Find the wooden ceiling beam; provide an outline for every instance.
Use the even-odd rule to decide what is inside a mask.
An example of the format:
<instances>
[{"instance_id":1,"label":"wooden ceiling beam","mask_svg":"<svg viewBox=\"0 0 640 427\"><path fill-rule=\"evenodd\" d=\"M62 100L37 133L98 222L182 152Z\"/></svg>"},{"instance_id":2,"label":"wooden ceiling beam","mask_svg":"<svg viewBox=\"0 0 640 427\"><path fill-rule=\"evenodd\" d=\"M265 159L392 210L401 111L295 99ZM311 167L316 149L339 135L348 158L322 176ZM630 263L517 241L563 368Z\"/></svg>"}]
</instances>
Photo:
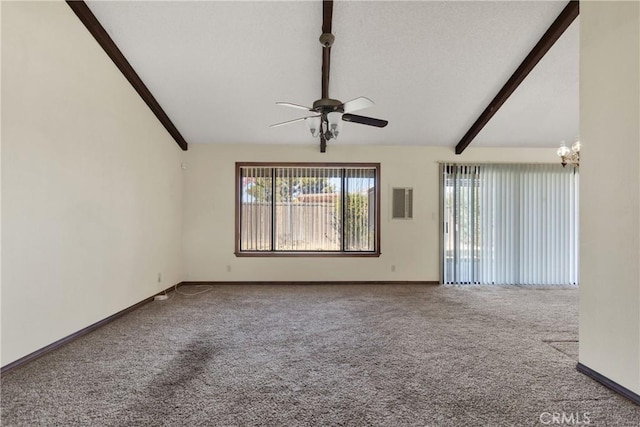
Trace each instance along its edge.
<instances>
[{"instance_id":1,"label":"wooden ceiling beam","mask_svg":"<svg viewBox=\"0 0 640 427\"><path fill-rule=\"evenodd\" d=\"M478 134L510 96L524 80L531 71L550 49L579 14L579 1L571 0L566 6L549 28L494 98L475 122L455 147L455 153L460 154L467 148Z\"/></svg>"},{"instance_id":2,"label":"wooden ceiling beam","mask_svg":"<svg viewBox=\"0 0 640 427\"><path fill-rule=\"evenodd\" d=\"M321 98L325 99L329 97L329 84L330 66L331 44L327 45L323 45L322 52L323 52L322 59ZM323 13L322 34L331 34L332 28L333 0L323 0Z\"/></svg>"},{"instance_id":3,"label":"wooden ceiling beam","mask_svg":"<svg viewBox=\"0 0 640 427\"><path fill-rule=\"evenodd\" d=\"M180 147L186 151L188 148L188 144L174 125L165 112L119 49L84 1L79 0L67 0L67 3L80 20L130 83Z\"/></svg>"}]
</instances>

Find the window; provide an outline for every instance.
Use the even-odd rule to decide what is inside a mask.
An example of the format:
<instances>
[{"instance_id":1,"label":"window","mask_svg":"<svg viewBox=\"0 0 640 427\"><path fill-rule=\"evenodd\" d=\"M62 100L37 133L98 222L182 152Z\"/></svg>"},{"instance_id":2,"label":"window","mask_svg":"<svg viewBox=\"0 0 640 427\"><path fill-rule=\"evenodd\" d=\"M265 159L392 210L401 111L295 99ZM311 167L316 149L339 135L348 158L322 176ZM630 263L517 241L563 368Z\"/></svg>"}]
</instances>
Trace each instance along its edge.
<instances>
[{"instance_id":1,"label":"window","mask_svg":"<svg viewBox=\"0 0 640 427\"><path fill-rule=\"evenodd\" d=\"M495 164L472 165L442 164L443 258L443 282L459 284L495 284L558 285L578 283L578 199L579 176L578 169L554 164L543 165Z\"/></svg>"},{"instance_id":2,"label":"window","mask_svg":"<svg viewBox=\"0 0 640 427\"><path fill-rule=\"evenodd\" d=\"M236 244L235 253L239 256L380 256L379 214L380 208L379 186L380 164L253 163L236 163Z\"/></svg>"}]
</instances>

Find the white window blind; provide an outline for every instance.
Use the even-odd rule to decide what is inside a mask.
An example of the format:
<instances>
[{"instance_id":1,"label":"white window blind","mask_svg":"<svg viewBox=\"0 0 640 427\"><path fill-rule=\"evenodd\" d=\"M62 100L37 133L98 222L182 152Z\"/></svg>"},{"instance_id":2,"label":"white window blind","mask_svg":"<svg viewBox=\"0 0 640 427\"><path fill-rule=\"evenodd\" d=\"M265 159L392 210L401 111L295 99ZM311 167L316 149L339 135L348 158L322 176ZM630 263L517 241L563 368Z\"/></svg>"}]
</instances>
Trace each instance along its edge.
<instances>
[{"instance_id":1,"label":"white window blind","mask_svg":"<svg viewBox=\"0 0 640 427\"><path fill-rule=\"evenodd\" d=\"M578 284L578 199L579 177L578 169L559 165L505 165L489 164L483 165L441 164L443 184L442 210L443 214L443 282L451 284L506 284L549 285Z\"/></svg>"},{"instance_id":2,"label":"white window blind","mask_svg":"<svg viewBox=\"0 0 640 427\"><path fill-rule=\"evenodd\" d=\"M312 253L327 252L350 253L379 253L379 241L377 237L378 213L379 208L377 183L379 166L337 165L285 165L251 164L238 166L238 184L237 225L238 253L278 253L291 252Z\"/></svg>"}]
</instances>

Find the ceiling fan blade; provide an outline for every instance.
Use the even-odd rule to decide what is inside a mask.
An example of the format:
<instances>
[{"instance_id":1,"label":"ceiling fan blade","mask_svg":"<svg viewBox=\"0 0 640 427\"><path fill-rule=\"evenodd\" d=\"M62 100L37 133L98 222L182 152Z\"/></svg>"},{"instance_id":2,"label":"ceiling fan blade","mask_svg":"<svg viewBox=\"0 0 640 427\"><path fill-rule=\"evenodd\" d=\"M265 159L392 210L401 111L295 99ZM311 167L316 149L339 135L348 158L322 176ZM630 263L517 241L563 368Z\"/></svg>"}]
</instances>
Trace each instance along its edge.
<instances>
[{"instance_id":1,"label":"ceiling fan blade","mask_svg":"<svg viewBox=\"0 0 640 427\"><path fill-rule=\"evenodd\" d=\"M371 126L380 127L380 128L385 127L388 123L388 121L369 117L362 116L351 114L342 114L342 120L349 122L357 123Z\"/></svg>"},{"instance_id":2,"label":"ceiling fan blade","mask_svg":"<svg viewBox=\"0 0 640 427\"><path fill-rule=\"evenodd\" d=\"M374 102L370 99L365 97L359 97L352 100L348 101L343 104L343 112L346 113L351 113L351 112L367 108L373 106Z\"/></svg>"},{"instance_id":3,"label":"ceiling fan blade","mask_svg":"<svg viewBox=\"0 0 640 427\"><path fill-rule=\"evenodd\" d=\"M277 127L294 123L306 120L306 119L316 117L320 117L318 116L307 116L309 117L304 117L291 120L279 123L274 124L269 126L271 128Z\"/></svg>"},{"instance_id":4,"label":"ceiling fan blade","mask_svg":"<svg viewBox=\"0 0 640 427\"><path fill-rule=\"evenodd\" d=\"M304 106L296 104L285 102L276 102L276 105L291 107L308 111L313 111L311 108Z\"/></svg>"}]
</instances>

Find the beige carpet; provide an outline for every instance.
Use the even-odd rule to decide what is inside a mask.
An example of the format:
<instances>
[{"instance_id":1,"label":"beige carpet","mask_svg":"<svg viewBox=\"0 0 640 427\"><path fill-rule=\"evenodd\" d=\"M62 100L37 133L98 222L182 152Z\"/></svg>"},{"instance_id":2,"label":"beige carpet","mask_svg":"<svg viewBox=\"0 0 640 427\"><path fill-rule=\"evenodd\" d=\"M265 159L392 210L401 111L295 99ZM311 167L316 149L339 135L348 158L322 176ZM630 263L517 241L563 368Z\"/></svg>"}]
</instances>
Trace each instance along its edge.
<instances>
[{"instance_id":1,"label":"beige carpet","mask_svg":"<svg viewBox=\"0 0 640 427\"><path fill-rule=\"evenodd\" d=\"M233 425L312 426L344 425L421 426L550 425L554 414L592 425L640 426L640 407L577 372L577 288L457 287L406 285L308 285L216 286L211 292L192 297L172 294L168 301L150 303L122 318L54 352L2 377L2 426L157 426L229 426ZM183 287L184 293L197 290L192 287Z\"/></svg>"}]
</instances>

